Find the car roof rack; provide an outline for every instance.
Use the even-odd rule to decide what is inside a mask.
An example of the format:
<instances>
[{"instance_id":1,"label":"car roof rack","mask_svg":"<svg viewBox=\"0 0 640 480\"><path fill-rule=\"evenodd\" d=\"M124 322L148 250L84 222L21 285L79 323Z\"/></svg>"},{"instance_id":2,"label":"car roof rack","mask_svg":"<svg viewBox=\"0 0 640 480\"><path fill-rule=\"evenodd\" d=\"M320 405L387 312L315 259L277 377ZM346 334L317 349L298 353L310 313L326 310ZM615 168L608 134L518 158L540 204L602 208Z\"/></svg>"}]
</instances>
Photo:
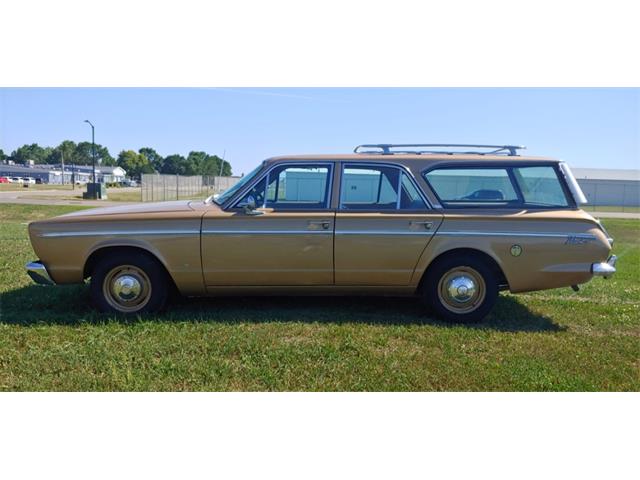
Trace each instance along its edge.
<instances>
[{"instance_id":1,"label":"car roof rack","mask_svg":"<svg viewBox=\"0 0 640 480\"><path fill-rule=\"evenodd\" d=\"M462 154L499 155L518 156L517 150L526 149L526 146L504 145L486 145L464 144L365 144L356 146L353 153L390 155L393 154L449 154L447 155ZM477 148L488 149L484 151L471 150L467 151L430 150L432 148L441 149L446 147L461 148L469 148L473 149ZM362 150L364 149L375 149L373 150Z\"/></svg>"}]
</instances>

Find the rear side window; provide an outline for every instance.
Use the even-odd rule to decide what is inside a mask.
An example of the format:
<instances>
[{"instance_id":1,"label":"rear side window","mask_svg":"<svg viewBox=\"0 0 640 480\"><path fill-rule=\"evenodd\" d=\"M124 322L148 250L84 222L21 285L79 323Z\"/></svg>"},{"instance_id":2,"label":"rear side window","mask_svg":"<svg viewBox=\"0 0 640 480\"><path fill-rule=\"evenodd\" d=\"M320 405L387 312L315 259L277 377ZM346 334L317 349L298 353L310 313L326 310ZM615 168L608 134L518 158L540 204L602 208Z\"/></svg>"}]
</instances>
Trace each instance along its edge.
<instances>
[{"instance_id":1,"label":"rear side window","mask_svg":"<svg viewBox=\"0 0 640 480\"><path fill-rule=\"evenodd\" d=\"M346 165L343 170L340 198L340 209L345 210L418 210L427 208L416 187L407 174L396 167L384 166L366 166Z\"/></svg>"},{"instance_id":2,"label":"rear side window","mask_svg":"<svg viewBox=\"0 0 640 480\"><path fill-rule=\"evenodd\" d=\"M425 177L443 204L464 206L479 205L507 205L511 203L520 203L507 169L497 168L444 168L428 172Z\"/></svg>"}]
</instances>

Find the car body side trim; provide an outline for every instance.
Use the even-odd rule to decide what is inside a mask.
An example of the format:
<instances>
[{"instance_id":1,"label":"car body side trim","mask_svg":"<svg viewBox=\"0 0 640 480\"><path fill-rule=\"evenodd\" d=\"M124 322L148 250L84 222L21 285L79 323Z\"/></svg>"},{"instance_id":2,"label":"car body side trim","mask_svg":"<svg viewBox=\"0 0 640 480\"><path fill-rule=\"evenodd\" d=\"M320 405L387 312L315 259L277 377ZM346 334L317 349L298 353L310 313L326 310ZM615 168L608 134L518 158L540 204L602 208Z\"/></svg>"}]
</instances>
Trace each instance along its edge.
<instances>
[{"instance_id":1,"label":"car body side trim","mask_svg":"<svg viewBox=\"0 0 640 480\"><path fill-rule=\"evenodd\" d=\"M402 235L414 235L427 236L431 236L435 233L428 231L400 231L378 230L344 230L340 231L336 231L335 234L338 235L385 235L389 236Z\"/></svg>"},{"instance_id":2,"label":"car body side trim","mask_svg":"<svg viewBox=\"0 0 640 480\"><path fill-rule=\"evenodd\" d=\"M511 237L530 237L553 238L565 238L572 237L587 240L596 240L596 236L591 234L551 232L547 233L533 232L485 232L463 231L438 231L435 235L450 236L475 236L490 237L494 236Z\"/></svg>"},{"instance_id":3,"label":"car body side trim","mask_svg":"<svg viewBox=\"0 0 640 480\"><path fill-rule=\"evenodd\" d=\"M245 234L250 235L288 235L286 234L299 235L316 234L333 235L333 230L203 230L202 235L241 235Z\"/></svg>"},{"instance_id":4,"label":"car body side trim","mask_svg":"<svg viewBox=\"0 0 640 480\"><path fill-rule=\"evenodd\" d=\"M73 237L109 236L121 236L160 235L200 235L200 230L152 230L144 231L122 230L100 230L98 231L80 231L58 232L52 232L39 234L40 237L50 238Z\"/></svg>"}]
</instances>

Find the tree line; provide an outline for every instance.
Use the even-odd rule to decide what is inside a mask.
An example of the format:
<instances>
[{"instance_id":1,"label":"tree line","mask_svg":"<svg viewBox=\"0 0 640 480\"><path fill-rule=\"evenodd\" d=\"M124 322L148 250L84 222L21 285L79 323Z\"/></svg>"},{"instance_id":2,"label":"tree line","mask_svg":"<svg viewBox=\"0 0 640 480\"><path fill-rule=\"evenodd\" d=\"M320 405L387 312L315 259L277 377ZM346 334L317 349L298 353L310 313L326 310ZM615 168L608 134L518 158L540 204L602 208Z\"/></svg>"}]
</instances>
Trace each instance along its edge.
<instances>
[{"instance_id":1,"label":"tree line","mask_svg":"<svg viewBox=\"0 0 640 480\"><path fill-rule=\"evenodd\" d=\"M153 148L145 147L138 150L122 150L116 158L112 157L106 147L96 143L95 148L96 162L101 161L101 165L108 166L121 166L131 178L139 178L142 173L157 173L187 175L228 176L232 174L231 165L216 155L211 155L203 151L192 151L185 157L179 154L174 154L164 157L158 154ZM43 147L35 143L29 145L25 144L7 155L0 149L0 161L11 160L18 164L27 164L30 160L36 164L60 164L63 160L65 164L92 165L92 142L84 142L76 143L70 140L65 140L55 147Z\"/></svg>"}]
</instances>

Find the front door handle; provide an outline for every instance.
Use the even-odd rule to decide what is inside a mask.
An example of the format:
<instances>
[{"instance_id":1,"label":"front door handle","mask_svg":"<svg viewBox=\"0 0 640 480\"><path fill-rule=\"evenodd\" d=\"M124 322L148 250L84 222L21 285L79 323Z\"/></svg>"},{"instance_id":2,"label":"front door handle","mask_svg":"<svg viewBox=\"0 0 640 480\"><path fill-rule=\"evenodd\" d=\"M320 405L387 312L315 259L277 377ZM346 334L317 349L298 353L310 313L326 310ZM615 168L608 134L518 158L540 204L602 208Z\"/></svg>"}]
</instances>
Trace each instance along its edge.
<instances>
[{"instance_id":1,"label":"front door handle","mask_svg":"<svg viewBox=\"0 0 640 480\"><path fill-rule=\"evenodd\" d=\"M318 227L322 228L324 230L328 230L331 224L330 221L309 221L308 224L310 229L318 229Z\"/></svg>"},{"instance_id":2,"label":"front door handle","mask_svg":"<svg viewBox=\"0 0 640 480\"><path fill-rule=\"evenodd\" d=\"M420 225L424 227L424 229L429 230L433 227L433 222L431 221L410 221L410 226L416 225Z\"/></svg>"}]
</instances>

